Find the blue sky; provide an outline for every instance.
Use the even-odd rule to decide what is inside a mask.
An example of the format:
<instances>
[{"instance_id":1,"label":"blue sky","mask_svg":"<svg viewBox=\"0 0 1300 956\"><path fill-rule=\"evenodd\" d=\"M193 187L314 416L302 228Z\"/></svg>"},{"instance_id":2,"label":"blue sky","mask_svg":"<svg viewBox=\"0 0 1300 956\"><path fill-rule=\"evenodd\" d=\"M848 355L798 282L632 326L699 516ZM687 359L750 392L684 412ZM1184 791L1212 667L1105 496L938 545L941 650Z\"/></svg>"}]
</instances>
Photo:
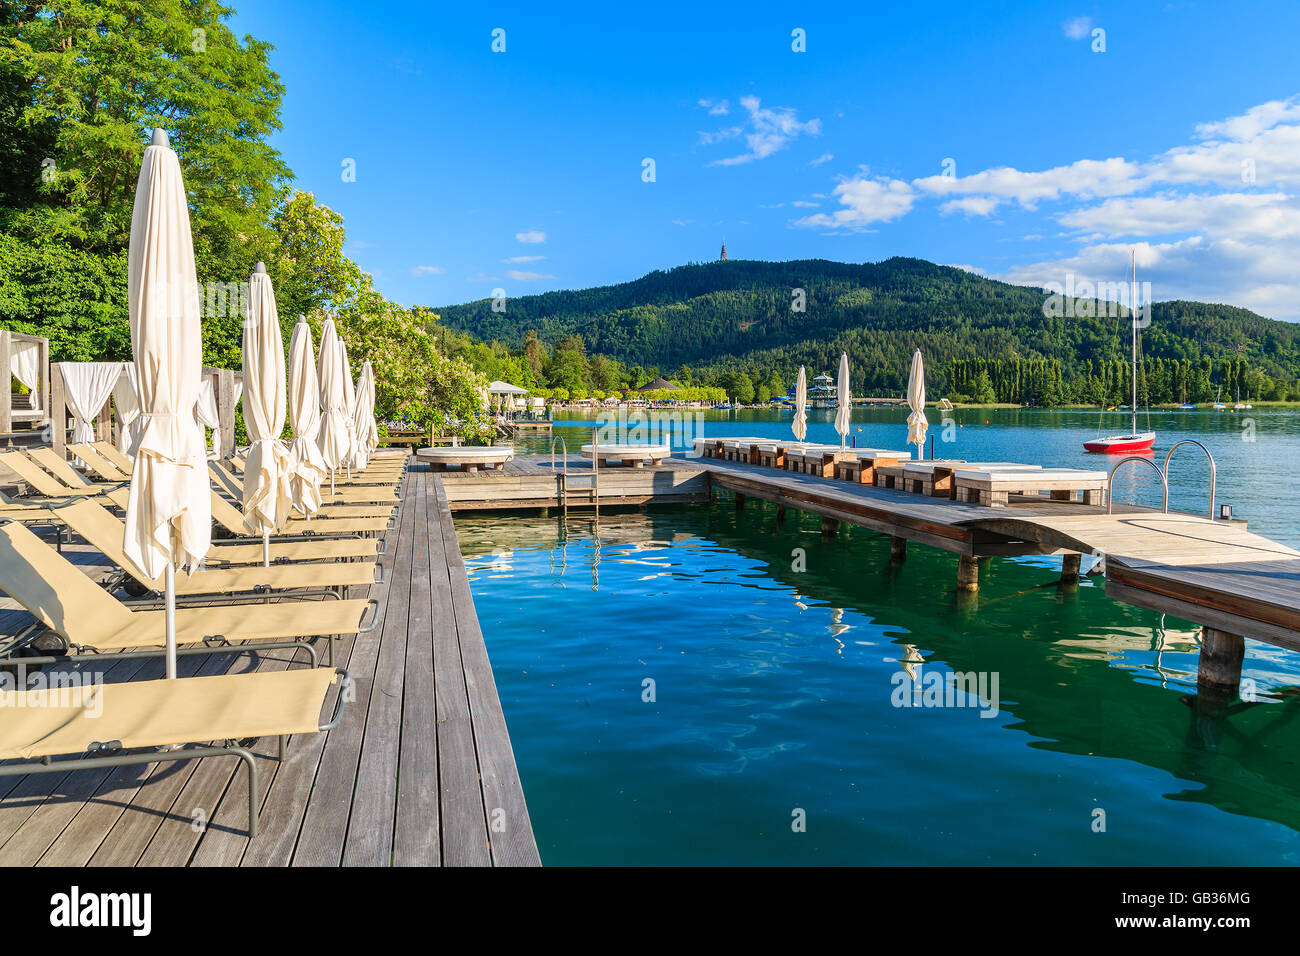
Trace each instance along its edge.
<instances>
[{"instance_id":1,"label":"blue sky","mask_svg":"<svg viewBox=\"0 0 1300 956\"><path fill-rule=\"evenodd\" d=\"M1295 66L1300 3L768 4L473 4L234 0L233 30L275 44L272 62L287 86L276 144L304 188L346 217L349 253L397 302L438 305L485 297L498 286L511 296L629 280L657 268L716 258L724 237L732 258L866 261L908 254L1024 283L1124 281L1131 247L1155 299L1190 298L1244 305L1271 316L1300 320L1300 73ZM497 28L505 30L505 53L491 51ZM795 29L804 30L806 51L793 51ZM355 160L355 182L344 182L344 161ZM654 160L654 182L642 179L646 158Z\"/></svg>"}]
</instances>

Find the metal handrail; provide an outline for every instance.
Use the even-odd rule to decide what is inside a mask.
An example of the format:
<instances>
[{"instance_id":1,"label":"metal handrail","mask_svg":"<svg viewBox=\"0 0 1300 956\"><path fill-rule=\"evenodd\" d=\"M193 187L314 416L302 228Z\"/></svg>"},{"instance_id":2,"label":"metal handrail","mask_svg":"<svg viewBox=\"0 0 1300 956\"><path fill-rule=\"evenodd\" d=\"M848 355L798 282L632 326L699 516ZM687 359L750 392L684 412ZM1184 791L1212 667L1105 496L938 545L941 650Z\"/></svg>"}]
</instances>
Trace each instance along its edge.
<instances>
[{"instance_id":1,"label":"metal handrail","mask_svg":"<svg viewBox=\"0 0 1300 956\"><path fill-rule=\"evenodd\" d=\"M1209 504L1209 520L1215 520L1216 488L1216 463L1208 448L1199 441L1192 439L1185 439L1179 441L1169 449L1165 459L1164 472L1167 480L1169 472L1170 460L1175 449L1184 444L1193 444L1201 448L1208 460L1210 469Z\"/></svg>"},{"instance_id":2,"label":"metal handrail","mask_svg":"<svg viewBox=\"0 0 1300 956\"><path fill-rule=\"evenodd\" d=\"M1108 476L1107 483L1107 502L1108 514L1113 513L1113 495L1112 491L1113 477L1122 465L1131 461L1146 463L1155 469L1162 483L1162 512L1168 514L1168 484L1165 472L1152 460L1143 456L1127 456L1115 464Z\"/></svg>"},{"instance_id":3,"label":"metal handrail","mask_svg":"<svg viewBox=\"0 0 1300 956\"><path fill-rule=\"evenodd\" d=\"M556 476L558 485L557 494L562 510L562 515L567 515L567 445L562 435L554 435L550 446L552 473L555 474L555 450L556 442L560 442L562 457L562 474Z\"/></svg>"}]
</instances>

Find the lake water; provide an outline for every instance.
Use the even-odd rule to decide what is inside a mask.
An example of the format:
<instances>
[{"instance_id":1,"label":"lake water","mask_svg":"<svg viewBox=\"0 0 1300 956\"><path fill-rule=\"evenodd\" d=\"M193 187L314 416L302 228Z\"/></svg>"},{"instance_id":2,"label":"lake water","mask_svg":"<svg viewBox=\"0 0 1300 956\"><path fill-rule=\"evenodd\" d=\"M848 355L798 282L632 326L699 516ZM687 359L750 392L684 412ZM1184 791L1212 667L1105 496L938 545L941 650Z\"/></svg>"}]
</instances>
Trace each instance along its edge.
<instances>
[{"instance_id":1,"label":"lake water","mask_svg":"<svg viewBox=\"0 0 1300 956\"><path fill-rule=\"evenodd\" d=\"M1067 591L1058 587L1059 558L992 559L981 571L981 592L972 597L954 592L955 557L913 544L904 562L891 562L888 538L853 526L823 541L818 519L794 511L778 526L774 508L755 500L739 513L720 495L713 504L568 519L463 514L456 523L544 863L551 864L1300 864L1300 655L1248 641L1244 677L1255 682L1261 699L1218 720L1193 711L1197 629L1105 598L1099 578ZM1245 413L1173 413L1151 416L1163 448L1181 436L1204 439L1219 463L1219 496L1262 533L1298 546L1290 470L1300 459L1300 415L1262 410ZM947 456L1098 466L1077 448L1097 431L1096 412L957 411L954 441L936 447ZM1198 510L1205 505L1204 465L1185 447L1174 461L1173 506ZM859 445L897 446L906 409L860 411L853 425ZM706 434L787 434L789 415L747 412L705 421ZM985 680L978 694L927 694L954 672ZM815 412L810 437L832 441L831 413ZM1135 471L1129 491L1140 495L1155 479ZM557 431L573 444L586 433L576 423ZM1243 441L1242 415L1254 416L1255 441ZM1123 428L1113 412L1103 430Z\"/></svg>"}]
</instances>

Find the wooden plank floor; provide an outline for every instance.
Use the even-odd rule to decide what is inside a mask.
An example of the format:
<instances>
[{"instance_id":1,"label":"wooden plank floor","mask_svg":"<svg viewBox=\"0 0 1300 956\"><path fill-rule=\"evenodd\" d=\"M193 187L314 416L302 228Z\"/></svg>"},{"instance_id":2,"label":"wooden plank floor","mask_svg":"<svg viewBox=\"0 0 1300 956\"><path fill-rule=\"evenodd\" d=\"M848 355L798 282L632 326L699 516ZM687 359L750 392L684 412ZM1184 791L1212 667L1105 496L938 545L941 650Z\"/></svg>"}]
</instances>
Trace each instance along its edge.
<instances>
[{"instance_id":1,"label":"wooden plank floor","mask_svg":"<svg viewBox=\"0 0 1300 956\"><path fill-rule=\"evenodd\" d=\"M422 467L405 475L396 528L386 534L385 581L369 589L385 606L374 631L335 642L335 662L349 669L355 694L334 731L289 739L285 761L278 761L276 740L262 738L253 749L259 764L260 833L252 842L246 837L247 777L242 762L231 758L0 778L0 865L157 866L540 865L537 847L442 482ZM234 652L180 657L181 676L291 667L286 652L244 654ZM161 658L101 664L105 681L161 678ZM102 556L76 544L64 553L97 578L105 569ZM9 600L0 609L0 628L11 634L31 619ZM338 688L326 702L331 714Z\"/></svg>"}]
</instances>

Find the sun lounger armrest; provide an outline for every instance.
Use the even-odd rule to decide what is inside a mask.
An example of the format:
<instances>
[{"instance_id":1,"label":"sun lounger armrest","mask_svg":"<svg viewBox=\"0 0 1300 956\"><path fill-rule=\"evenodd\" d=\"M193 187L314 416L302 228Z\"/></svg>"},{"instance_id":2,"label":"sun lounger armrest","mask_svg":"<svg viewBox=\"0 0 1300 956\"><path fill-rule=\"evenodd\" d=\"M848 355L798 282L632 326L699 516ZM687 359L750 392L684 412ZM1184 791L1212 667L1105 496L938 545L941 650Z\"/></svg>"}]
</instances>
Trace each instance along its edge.
<instances>
[{"instance_id":1,"label":"sun lounger armrest","mask_svg":"<svg viewBox=\"0 0 1300 956\"><path fill-rule=\"evenodd\" d=\"M349 672L343 668L334 668L341 679L339 692L334 713L329 722L321 724L318 729L321 733L331 730L338 725L349 694L351 690L351 680Z\"/></svg>"},{"instance_id":2,"label":"sun lounger armrest","mask_svg":"<svg viewBox=\"0 0 1300 956\"><path fill-rule=\"evenodd\" d=\"M385 570L385 566L383 562L376 559L375 564L378 570L378 576L374 581L375 584L380 584L384 583L386 575Z\"/></svg>"},{"instance_id":3,"label":"sun lounger armrest","mask_svg":"<svg viewBox=\"0 0 1300 956\"><path fill-rule=\"evenodd\" d=\"M387 541L386 537L380 539L378 548L376 552L376 557L382 557L386 555L387 551L386 547Z\"/></svg>"},{"instance_id":4,"label":"sun lounger armrest","mask_svg":"<svg viewBox=\"0 0 1300 956\"><path fill-rule=\"evenodd\" d=\"M368 599L367 603L374 606L375 608L370 624L364 627L358 626L357 633L369 633L373 631L380 620L383 604L380 599L372 597Z\"/></svg>"}]
</instances>

